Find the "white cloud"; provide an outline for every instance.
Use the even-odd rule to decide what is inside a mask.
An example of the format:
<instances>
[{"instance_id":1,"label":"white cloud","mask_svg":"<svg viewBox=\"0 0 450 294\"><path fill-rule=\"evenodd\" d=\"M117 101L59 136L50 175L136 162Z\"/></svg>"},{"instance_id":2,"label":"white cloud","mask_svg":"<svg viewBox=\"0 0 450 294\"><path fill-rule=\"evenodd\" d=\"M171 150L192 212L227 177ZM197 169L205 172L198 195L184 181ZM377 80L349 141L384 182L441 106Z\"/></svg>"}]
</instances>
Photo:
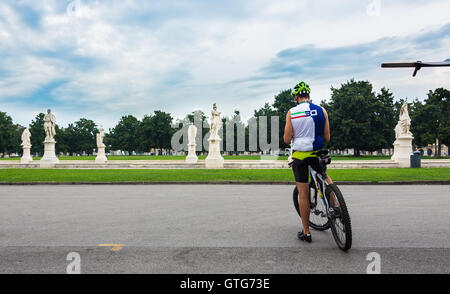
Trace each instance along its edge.
<instances>
[{"instance_id":1,"label":"white cloud","mask_svg":"<svg viewBox=\"0 0 450 294\"><path fill-rule=\"evenodd\" d=\"M11 4L0 3L0 107L9 111L15 119L24 119L19 109L27 109L26 99L31 99L34 92L57 80L67 81L49 92L56 112L60 110L60 121L65 124L83 116L93 119L99 118L112 124L123 114L130 113L140 117L157 109L163 109L180 118L198 107L208 111L214 101L226 114L238 108L244 116L248 117L281 90L291 87L299 77L267 80L251 86L229 82L252 77L282 50L312 44L321 47L336 47L370 42L383 37L405 36L448 23L449 1L382 1L380 17L371 17L366 14L366 7L372 1L259 1L231 2L216 4L195 2L131 1L95 2L80 0L75 14L66 14L66 6L57 1L29 2L40 15L40 28L33 28L26 24L20 11ZM376 87L389 86L399 98L412 95L423 96L429 88L448 85L449 71L424 69L415 80L410 79L410 72L371 71L360 75L372 81ZM329 87L346 81L339 77L329 77L328 81L315 80L315 93L321 99L330 96ZM442 56L429 55L422 58L435 59ZM420 51L411 51L411 55L421 55Z\"/></svg>"}]
</instances>

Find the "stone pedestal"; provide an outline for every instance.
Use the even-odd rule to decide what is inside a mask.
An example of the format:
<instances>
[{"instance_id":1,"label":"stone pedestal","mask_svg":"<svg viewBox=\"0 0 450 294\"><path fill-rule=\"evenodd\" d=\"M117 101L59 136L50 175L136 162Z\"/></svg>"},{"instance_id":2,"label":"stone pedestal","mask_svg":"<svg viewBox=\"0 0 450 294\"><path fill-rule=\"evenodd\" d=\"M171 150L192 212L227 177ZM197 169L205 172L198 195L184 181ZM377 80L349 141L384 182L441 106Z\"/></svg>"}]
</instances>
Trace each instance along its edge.
<instances>
[{"instance_id":1,"label":"stone pedestal","mask_svg":"<svg viewBox=\"0 0 450 294\"><path fill-rule=\"evenodd\" d=\"M223 168L224 166L224 160L220 152L220 144L221 138L216 138L218 139L208 139L209 143L209 150L207 158L205 160L205 167L208 168Z\"/></svg>"},{"instance_id":2,"label":"stone pedestal","mask_svg":"<svg viewBox=\"0 0 450 294\"><path fill-rule=\"evenodd\" d=\"M54 163L59 162L59 159L56 157L55 148L56 141L53 139L46 139L44 142L44 155L41 160L41 161L52 162Z\"/></svg>"},{"instance_id":3,"label":"stone pedestal","mask_svg":"<svg viewBox=\"0 0 450 294\"><path fill-rule=\"evenodd\" d=\"M101 146L97 148L99 149L98 150L97 155L95 159L95 162L98 163L105 163L107 162L107 158L105 154L105 146Z\"/></svg>"},{"instance_id":4,"label":"stone pedestal","mask_svg":"<svg viewBox=\"0 0 450 294\"><path fill-rule=\"evenodd\" d=\"M46 139L44 142L44 156L42 157L40 165L44 168L49 168L54 167L54 164L59 162L59 159L56 157L55 148L56 141L53 139Z\"/></svg>"},{"instance_id":5,"label":"stone pedestal","mask_svg":"<svg viewBox=\"0 0 450 294\"><path fill-rule=\"evenodd\" d=\"M412 152L412 144L413 136L409 135L403 135L398 137L394 143L394 151L393 155L391 159L398 163L399 167L410 167L410 156Z\"/></svg>"},{"instance_id":6,"label":"stone pedestal","mask_svg":"<svg viewBox=\"0 0 450 294\"><path fill-rule=\"evenodd\" d=\"M196 144L192 144L188 146L189 150L188 149L188 154L186 158L186 162L189 163L196 163L198 162L198 158L195 151L196 147Z\"/></svg>"},{"instance_id":7,"label":"stone pedestal","mask_svg":"<svg viewBox=\"0 0 450 294\"><path fill-rule=\"evenodd\" d=\"M31 147L32 146L23 147L23 156L21 158L21 163L28 163L32 162L33 159L32 159L30 151Z\"/></svg>"}]
</instances>

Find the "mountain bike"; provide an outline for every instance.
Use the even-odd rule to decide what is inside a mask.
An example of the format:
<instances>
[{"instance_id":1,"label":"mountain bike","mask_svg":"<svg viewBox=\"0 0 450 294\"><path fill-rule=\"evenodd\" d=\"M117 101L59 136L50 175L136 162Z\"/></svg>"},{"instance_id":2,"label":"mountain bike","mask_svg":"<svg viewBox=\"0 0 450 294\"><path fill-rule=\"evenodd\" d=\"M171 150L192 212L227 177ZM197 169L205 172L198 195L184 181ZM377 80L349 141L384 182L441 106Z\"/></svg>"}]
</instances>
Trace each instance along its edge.
<instances>
[{"instance_id":1,"label":"mountain bike","mask_svg":"<svg viewBox=\"0 0 450 294\"><path fill-rule=\"evenodd\" d=\"M323 231L331 228L332 234L339 248L345 251L350 250L352 243L352 237L351 222L347 207L342 194L336 184L329 184L325 181L326 169L327 165L331 163L331 158L328 154L328 150L321 150L314 153L318 156L319 164L321 171L317 171L310 167L309 197L310 203L310 227L316 230ZM299 194L296 186L293 193L294 206L300 217L299 200Z\"/></svg>"}]
</instances>

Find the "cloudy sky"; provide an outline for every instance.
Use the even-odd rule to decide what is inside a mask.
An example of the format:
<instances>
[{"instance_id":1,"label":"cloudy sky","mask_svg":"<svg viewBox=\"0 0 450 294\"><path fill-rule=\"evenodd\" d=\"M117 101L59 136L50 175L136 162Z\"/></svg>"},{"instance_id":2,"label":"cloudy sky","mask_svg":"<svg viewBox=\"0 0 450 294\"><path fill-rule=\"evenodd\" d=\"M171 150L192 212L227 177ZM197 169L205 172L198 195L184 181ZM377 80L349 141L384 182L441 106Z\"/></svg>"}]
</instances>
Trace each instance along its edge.
<instances>
[{"instance_id":1,"label":"cloudy sky","mask_svg":"<svg viewBox=\"0 0 450 294\"><path fill-rule=\"evenodd\" d=\"M272 102L274 96L281 90L290 88L299 80L306 80L312 88L312 97L317 101L330 98L330 86L336 87L352 78L370 80L377 91L384 86L388 87L397 98L424 98L429 89L440 87L450 88L450 68L422 69L415 78L411 77L412 69L381 69L379 63L389 61L441 61L450 58L450 0L419 1L415 0L363 0L331 1L296 0L158 1L123 0L113 1L63 0L43 1L0 0L0 111L6 111L17 123L28 125L36 114L52 108L59 124L64 126L83 117L91 119L107 128L112 127L124 114L133 114L139 118L156 110L164 110L179 118L198 108L208 112L215 101L224 114L228 115L238 108L246 119L266 102Z\"/></svg>"}]
</instances>

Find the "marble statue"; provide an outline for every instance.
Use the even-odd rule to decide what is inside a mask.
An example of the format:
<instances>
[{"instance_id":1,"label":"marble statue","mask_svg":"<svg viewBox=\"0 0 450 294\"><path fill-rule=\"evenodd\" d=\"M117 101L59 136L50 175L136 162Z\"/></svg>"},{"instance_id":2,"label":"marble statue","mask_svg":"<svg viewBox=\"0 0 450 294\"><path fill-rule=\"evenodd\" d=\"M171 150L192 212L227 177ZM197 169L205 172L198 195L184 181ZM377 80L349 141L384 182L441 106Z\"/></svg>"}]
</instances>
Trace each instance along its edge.
<instances>
[{"instance_id":1,"label":"marble statue","mask_svg":"<svg viewBox=\"0 0 450 294\"><path fill-rule=\"evenodd\" d=\"M32 145L31 144L31 139L30 141L31 135L31 134L28 128L26 128L23 132L21 138L22 142L21 144L23 148L23 154L21 158L21 163L28 163L32 161L31 153L30 150Z\"/></svg>"},{"instance_id":2,"label":"marble statue","mask_svg":"<svg viewBox=\"0 0 450 294\"><path fill-rule=\"evenodd\" d=\"M399 119L399 120L395 128L395 130L396 138L401 137L399 136L406 135L410 136L413 134L410 132L411 120L408 111L408 105L405 100L400 110Z\"/></svg>"},{"instance_id":3,"label":"marble statue","mask_svg":"<svg viewBox=\"0 0 450 294\"><path fill-rule=\"evenodd\" d=\"M104 128L100 124L99 133L96 134L97 148L97 155L95 159L95 162L98 163L105 163L107 162L107 158L105 152L105 144L103 143L104 133Z\"/></svg>"},{"instance_id":4,"label":"marble statue","mask_svg":"<svg viewBox=\"0 0 450 294\"><path fill-rule=\"evenodd\" d=\"M101 124L100 126L99 133L96 134L97 147L105 147L104 142L103 144L104 133L104 129Z\"/></svg>"},{"instance_id":5,"label":"marble statue","mask_svg":"<svg viewBox=\"0 0 450 294\"><path fill-rule=\"evenodd\" d=\"M209 144L208 156L205 160L205 168L223 168L224 164L224 160L220 152L220 145L221 139L218 133L220 128L222 127L222 122L220 116L221 112L218 113L216 103L213 104L213 109L211 113L210 128L210 136L208 140Z\"/></svg>"},{"instance_id":6,"label":"marble statue","mask_svg":"<svg viewBox=\"0 0 450 294\"><path fill-rule=\"evenodd\" d=\"M55 150L55 146L56 142L54 138L56 134L55 128L56 124L56 117L52 114L50 109L48 108L47 113L44 117L44 128L46 136L44 142L44 154L41 160L41 165L40 163L41 168L53 168L55 163L59 162L59 160L56 156Z\"/></svg>"},{"instance_id":7,"label":"marble statue","mask_svg":"<svg viewBox=\"0 0 450 294\"><path fill-rule=\"evenodd\" d=\"M48 140L54 140L54 137L56 134L55 128L56 124L56 119L54 115L52 114L50 108L49 110L48 108L47 113L44 117L44 128L46 136L45 139Z\"/></svg>"},{"instance_id":8,"label":"marble statue","mask_svg":"<svg viewBox=\"0 0 450 294\"><path fill-rule=\"evenodd\" d=\"M186 162L189 163L197 163L198 159L198 158L195 151L196 151L196 139L197 129L193 123L191 123L188 128L188 154L186 158Z\"/></svg>"},{"instance_id":9,"label":"marble statue","mask_svg":"<svg viewBox=\"0 0 450 294\"><path fill-rule=\"evenodd\" d=\"M193 123L192 122L189 126L188 131L188 144L191 145L195 145L195 141L197 132L197 128L195 127Z\"/></svg>"},{"instance_id":10,"label":"marble statue","mask_svg":"<svg viewBox=\"0 0 450 294\"><path fill-rule=\"evenodd\" d=\"M399 167L410 167L410 156L412 152L412 143L413 137L410 131L411 121L408 111L408 105L405 100L400 110L399 120L395 128L395 133L396 139L394 143L394 152L391 158L393 160L397 163Z\"/></svg>"},{"instance_id":11,"label":"marble statue","mask_svg":"<svg viewBox=\"0 0 450 294\"><path fill-rule=\"evenodd\" d=\"M31 139L31 134L28 128L28 126L23 132L21 138L22 142L21 146L26 147L31 147L31 142L30 137Z\"/></svg>"},{"instance_id":12,"label":"marble statue","mask_svg":"<svg viewBox=\"0 0 450 294\"><path fill-rule=\"evenodd\" d=\"M213 106L213 110L211 111L210 130L210 138L213 139L219 138L218 131L219 133L219 130L222 126L222 121L220 117L221 112L218 112L217 109L216 103L214 103Z\"/></svg>"}]
</instances>

